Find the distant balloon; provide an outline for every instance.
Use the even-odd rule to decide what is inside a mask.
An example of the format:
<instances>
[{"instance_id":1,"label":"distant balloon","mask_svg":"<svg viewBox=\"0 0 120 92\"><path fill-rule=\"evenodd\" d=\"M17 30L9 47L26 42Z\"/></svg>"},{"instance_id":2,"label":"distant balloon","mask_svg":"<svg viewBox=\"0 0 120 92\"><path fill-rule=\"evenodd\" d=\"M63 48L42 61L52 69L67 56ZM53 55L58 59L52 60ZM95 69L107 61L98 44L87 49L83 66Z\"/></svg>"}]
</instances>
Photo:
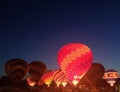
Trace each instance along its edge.
<instances>
[{"instance_id":1,"label":"distant balloon","mask_svg":"<svg viewBox=\"0 0 120 92\"><path fill-rule=\"evenodd\" d=\"M8 60L4 67L5 69L6 74L10 77L12 81L17 82L22 80L28 71L28 65L26 61L22 59L18 58L15 58Z\"/></svg>"},{"instance_id":2,"label":"distant balloon","mask_svg":"<svg viewBox=\"0 0 120 92\"><path fill-rule=\"evenodd\" d=\"M104 79L112 86L114 86L115 83L119 77L119 74L116 70L111 69L107 70L104 74L103 79Z\"/></svg>"},{"instance_id":3,"label":"distant balloon","mask_svg":"<svg viewBox=\"0 0 120 92\"><path fill-rule=\"evenodd\" d=\"M71 44L67 44L60 49L58 53L58 63L61 68L68 78L76 85L86 73L89 69L92 64L93 56L91 49L87 46L83 44L79 43L69 43Z\"/></svg>"},{"instance_id":4,"label":"distant balloon","mask_svg":"<svg viewBox=\"0 0 120 92\"><path fill-rule=\"evenodd\" d=\"M46 69L46 65L41 61L34 61L30 63L29 66L29 70L28 70L30 75L34 81L37 81L35 82L39 81L40 77L45 73Z\"/></svg>"}]
</instances>

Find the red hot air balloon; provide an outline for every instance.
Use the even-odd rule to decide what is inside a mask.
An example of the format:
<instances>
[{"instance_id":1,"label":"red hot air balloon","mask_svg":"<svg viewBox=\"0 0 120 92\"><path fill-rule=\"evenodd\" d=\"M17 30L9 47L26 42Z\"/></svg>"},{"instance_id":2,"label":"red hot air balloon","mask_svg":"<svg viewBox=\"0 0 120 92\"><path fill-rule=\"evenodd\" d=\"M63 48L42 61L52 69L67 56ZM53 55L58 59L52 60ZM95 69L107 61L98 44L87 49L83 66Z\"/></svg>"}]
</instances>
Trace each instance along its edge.
<instances>
[{"instance_id":1,"label":"red hot air balloon","mask_svg":"<svg viewBox=\"0 0 120 92\"><path fill-rule=\"evenodd\" d=\"M10 77L12 81L17 82L21 81L24 77L28 71L28 65L26 61L22 59L18 58L15 58L8 60L4 67L7 75Z\"/></svg>"},{"instance_id":2,"label":"red hot air balloon","mask_svg":"<svg viewBox=\"0 0 120 92\"><path fill-rule=\"evenodd\" d=\"M64 45L59 51L58 54L58 63L61 68L68 78L76 85L79 81L86 73L89 69L92 64L93 59L93 55L91 49L87 46L83 44L79 43L72 43Z\"/></svg>"}]
</instances>

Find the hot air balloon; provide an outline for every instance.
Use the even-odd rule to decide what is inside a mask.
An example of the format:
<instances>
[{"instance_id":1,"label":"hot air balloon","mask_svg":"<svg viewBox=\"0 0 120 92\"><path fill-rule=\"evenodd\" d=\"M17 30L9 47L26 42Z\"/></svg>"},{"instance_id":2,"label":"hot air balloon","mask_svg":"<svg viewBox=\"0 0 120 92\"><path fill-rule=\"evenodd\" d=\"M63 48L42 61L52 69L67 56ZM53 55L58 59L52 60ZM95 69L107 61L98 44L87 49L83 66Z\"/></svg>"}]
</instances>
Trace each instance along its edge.
<instances>
[{"instance_id":1,"label":"hot air balloon","mask_svg":"<svg viewBox=\"0 0 120 92\"><path fill-rule=\"evenodd\" d=\"M99 83L100 81L98 80L101 80L104 74L105 70L104 66L102 64L98 63L93 63L88 71L82 79L81 78L80 84L85 83L86 80L87 84L89 84L91 86L95 86L99 85Z\"/></svg>"},{"instance_id":2,"label":"hot air balloon","mask_svg":"<svg viewBox=\"0 0 120 92\"><path fill-rule=\"evenodd\" d=\"M104 74L103 79L104 79L112 86L114 86L115 83L119 77L119 74L116 70L112 69L108 69Z\"/></svg>"},{"instance_id":3,"label":"hot air balloon","mask_svg":"<svg viewBox=\"0 0 120 92\"><path fill-rule=\"evenodd\" d=\"M28 65L26 61L22 59L18 58L15 58L8 60L4 67L5 69L6 74L10 77L13 82L18 82L22 80L28 71Z\"/></svg>"},{"instance_id":4,"label":"hot air balloon","mask_svg":"<svg viewBox=\"0 0 120 92\"><path fill-rule=\"evenodd\" d=\"M49 70L45 73L44 74L41 78L48 87L50 86L53 80L53 78L56 73L56 71L54 70Z\"/></svg>"},{"instance_id":5,"label":"hot air balloon","mask_svg":"<svg viewBox=\"0 0 120 92\"><path fill-rule=\"evenodd\" d=\"M67 82L67 78L64 72L60 69L59 70L55 75L54 77L54 81L58 87L61 83L64 87L66 85L68 81Z\"/></svg>"},{"instance_id":6,"label":"hot air balloon","mask_svg":"<svg viewBox=\"0 0 120 92\"><path fill-rule=\"evenodd\" d=\"M58 54L58 63L60 67L61 68L68 78L68 79L72 81L72 83L76 85L86 73L89 69L92 64L93 56L91 49L87 46L83 44L79 43L72 43L64 45L59 51Z\"/></svg>"},{"instance_id":7,"label":"hot air balloon","mask_svg":"<svg viewBox=\"0 0 120 92\"><path fill-rule=\"evenodd\" d=\"M28 71L30 75L34 81L38 82L39 80L45 72L46 70L46 65L41 61L34 61L30 63L29 66L29 70Z\"/></svg>"}]
</instances>

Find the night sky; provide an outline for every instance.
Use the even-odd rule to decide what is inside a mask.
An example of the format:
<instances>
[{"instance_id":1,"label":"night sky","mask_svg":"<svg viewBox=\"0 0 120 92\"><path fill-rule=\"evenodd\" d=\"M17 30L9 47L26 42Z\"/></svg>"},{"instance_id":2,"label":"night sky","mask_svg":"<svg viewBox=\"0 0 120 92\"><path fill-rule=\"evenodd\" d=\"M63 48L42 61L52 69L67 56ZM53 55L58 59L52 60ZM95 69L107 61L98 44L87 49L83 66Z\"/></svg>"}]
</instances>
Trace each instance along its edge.
<instances>
[{"instance_id":1,"label":"night sky","mask_svg":"<svg viewBox=\"0 0 120 92\"><path fill-rule=\"evenodd\" d=\"M44 62L46 65L48 69L55 69L59 68L57 61L57 54L60 48L64 45L68 43L78 42L81 43L85 44L90 47L93 53L94 57L93 63L94 62L102 63L106 70L109 69L114 69L118 71L120 71L120 3L115 1L116 0L110 1L112 0L79 0L79 2L66 1L56 0L55 2L50 0L45 2L28 1L24 0L24 1L19 0L18 2L17 0L12 2L11 0L7 1L3 0L4 1L0 1L0 76L5 75L4 66L8 59L17 58L21 58L25 60L29 63L35 60L39 60Z\"/></svg>"}]
</instances>

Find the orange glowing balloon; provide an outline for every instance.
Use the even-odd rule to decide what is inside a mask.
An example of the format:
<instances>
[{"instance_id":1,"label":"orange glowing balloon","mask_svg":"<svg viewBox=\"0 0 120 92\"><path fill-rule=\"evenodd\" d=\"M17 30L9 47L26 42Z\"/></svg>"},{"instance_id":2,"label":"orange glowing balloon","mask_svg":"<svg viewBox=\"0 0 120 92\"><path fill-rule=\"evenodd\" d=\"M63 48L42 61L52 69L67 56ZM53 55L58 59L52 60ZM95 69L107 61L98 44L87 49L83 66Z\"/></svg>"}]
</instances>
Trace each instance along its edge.
<instances>
[{"instance_id":1,"label":"orange glowing balloon","mask_svg":"<svg viewBox=\"0 0 120 92\"><path fill-rule=\"evenodd\" d=\"M50 86L51 82L52 83L54 75L55 75L57 71L55 70L50 70L45 73L44 74L41 78L42 82L43 80L44 82L47 86Z\"/></svg>"}]
</instances>

